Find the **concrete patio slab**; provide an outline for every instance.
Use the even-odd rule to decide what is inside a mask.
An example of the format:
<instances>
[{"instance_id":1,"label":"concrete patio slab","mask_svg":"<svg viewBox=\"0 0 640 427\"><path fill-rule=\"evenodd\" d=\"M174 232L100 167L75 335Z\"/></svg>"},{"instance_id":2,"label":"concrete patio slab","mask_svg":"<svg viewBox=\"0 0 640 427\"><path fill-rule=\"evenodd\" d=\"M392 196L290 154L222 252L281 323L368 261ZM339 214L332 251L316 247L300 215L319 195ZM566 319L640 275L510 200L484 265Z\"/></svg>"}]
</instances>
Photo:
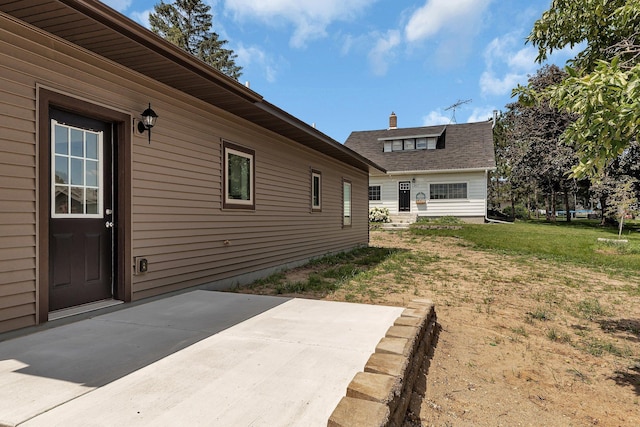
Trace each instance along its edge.
<instances>
[{"instance_id":1,"label":"concrete patio slab","mask_svg":"<svg viewBox=\"0 0 640 427\"><path fill-rule=\"evenodd\" d=\"M379 341L401 312L403 308L201 291L194 291L0 343L0 424L11 426L161 426L165 425L256 426L325 425L354 375L362 369Z\"/></svg>"}]
</instances>

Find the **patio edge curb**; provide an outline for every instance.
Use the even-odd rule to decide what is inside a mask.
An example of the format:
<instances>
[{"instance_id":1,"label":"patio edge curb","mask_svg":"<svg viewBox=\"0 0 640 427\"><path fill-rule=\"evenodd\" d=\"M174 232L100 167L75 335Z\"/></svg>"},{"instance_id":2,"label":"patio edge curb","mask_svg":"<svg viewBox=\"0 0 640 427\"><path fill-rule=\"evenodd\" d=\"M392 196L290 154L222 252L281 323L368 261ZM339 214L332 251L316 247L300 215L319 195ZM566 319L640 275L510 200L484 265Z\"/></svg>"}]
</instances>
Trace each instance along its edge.
<instances>
[{"instance_id":1,"label":"patio edge curb","mask_svg":"<svg viewBox=\"0 0 640 427\"><path fill-rule=\"evenodd\" d=\"M363 371L356 374L348 386L346 392L327 421L327 427L383 427L402 426L411 398L415 381L420 371L425 355L431 350L437 330L437 319L434 303L426 298L411 301L382 338L367 362Z\"/></svg>"}]
</instances>

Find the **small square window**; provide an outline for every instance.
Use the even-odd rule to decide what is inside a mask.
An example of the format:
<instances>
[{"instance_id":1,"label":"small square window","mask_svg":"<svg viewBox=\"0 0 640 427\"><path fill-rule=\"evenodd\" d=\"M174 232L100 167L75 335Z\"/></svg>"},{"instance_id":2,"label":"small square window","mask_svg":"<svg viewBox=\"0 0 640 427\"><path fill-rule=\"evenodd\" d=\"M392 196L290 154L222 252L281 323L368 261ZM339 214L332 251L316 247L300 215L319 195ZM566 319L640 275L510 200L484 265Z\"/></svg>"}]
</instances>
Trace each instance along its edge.
<instances>
[{"instance_id":1,"label":"small square window","mask_svg":"<svg viewBox=\"0 0 640 427\"><path fill-rule=\"evenodd\" d=\"M416 149L426 149L427 147L427 139L425 138L417 138L416 141Z\"/></svg>"},{"instance_id":2,"label":"small square window","mask_svg":"<svg viewBox=\"0 0 640 427\"><path fill-rule=\"evenodd\" d=\"M223 208L251 209L255 209L255 201L254 197L255 189L255 166L254 161L255 151L244 147L238 146L232 143L224 142L223 146L224 150L224 166L223 170L224 192Z\"/></svg>"},{"instance_id":3,"label":"small square window","mask_svg":"<svg viewBox=\"0 0 640 427\"><path fill-rule=\"evenodd\" d=\"M415 139L405 139L404 142L404 150L414 150L415 148Z\"/></svg>"},{"instance_id":4,"label":"small square window","mask_svg":"<svg viewBox=\"0 0 640 427\"><path fill-rule=\"evenodd\" d=\"M321 201L322 181L322 177L321 172L316 170L312 170L311 177L311 184L312 192L311 190L312 200L312 211L317 212L321 211Z\"/></svg>"},{"instance_id":5,"label":"small square window","mask_svg":"<svg viewBox=\"0 0 640 427\"><path fill-rule=\"evenodd\" d=\"M378 186L369 186L369 201L380 201L381 199L381 186L377 185Z\"/></svg>"},{"instance_id":6,"label":"small square window","mask_svg":"<svg viewBox=\"0 0 640 427\"><path fill-rule=\"evenodd\" d=\"M403 149L403 140L394 140L393 143L393 151L402 151Z\"/></svg>"}]
</instances>

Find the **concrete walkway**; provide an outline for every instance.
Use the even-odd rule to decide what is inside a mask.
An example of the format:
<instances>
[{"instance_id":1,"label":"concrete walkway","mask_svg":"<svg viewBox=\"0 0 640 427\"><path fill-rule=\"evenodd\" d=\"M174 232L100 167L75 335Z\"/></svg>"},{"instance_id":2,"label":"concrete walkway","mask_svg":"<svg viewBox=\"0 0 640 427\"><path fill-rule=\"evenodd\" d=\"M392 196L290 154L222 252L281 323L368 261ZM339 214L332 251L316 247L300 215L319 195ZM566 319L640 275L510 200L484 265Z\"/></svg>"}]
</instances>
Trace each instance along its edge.
<instances>
[{"instance_id":1,"label":"concrete walkway","mask_svg":"<svg viewBox=\"0 0 640 427\"><path fill-rule=\"evenodd\" d=\"M28 335L0 343L0 426L242 426L324 426L355 374L362 369L379 341L401 312L402 308L204 291L193 291Z\"/></svg>"}]
</instances>

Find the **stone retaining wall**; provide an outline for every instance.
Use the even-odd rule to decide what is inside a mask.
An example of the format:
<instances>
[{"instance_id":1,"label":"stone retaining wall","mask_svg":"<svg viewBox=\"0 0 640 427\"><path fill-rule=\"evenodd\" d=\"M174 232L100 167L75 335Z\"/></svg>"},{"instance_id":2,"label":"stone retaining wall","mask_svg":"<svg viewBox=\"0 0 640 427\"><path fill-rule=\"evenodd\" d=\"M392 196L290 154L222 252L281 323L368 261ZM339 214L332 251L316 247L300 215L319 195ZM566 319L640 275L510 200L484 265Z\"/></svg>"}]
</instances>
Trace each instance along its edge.
<instances>
[{"instance_id":1,"label":"stone retaining wall","mask_svg":"<svg viewBox=\"0 0 640 427\"><path fill-rule=\"evenodd\" d=\"M414 385L424 358L430 350L437 331L436 315L433 302L429 300L414 300L409 304L380 341L366 364L363 372L358 372L347 388L346 394L341 400L328 420L328 427L393 427L402 426L411 397Z\"/></svg>"}]
</instances>

